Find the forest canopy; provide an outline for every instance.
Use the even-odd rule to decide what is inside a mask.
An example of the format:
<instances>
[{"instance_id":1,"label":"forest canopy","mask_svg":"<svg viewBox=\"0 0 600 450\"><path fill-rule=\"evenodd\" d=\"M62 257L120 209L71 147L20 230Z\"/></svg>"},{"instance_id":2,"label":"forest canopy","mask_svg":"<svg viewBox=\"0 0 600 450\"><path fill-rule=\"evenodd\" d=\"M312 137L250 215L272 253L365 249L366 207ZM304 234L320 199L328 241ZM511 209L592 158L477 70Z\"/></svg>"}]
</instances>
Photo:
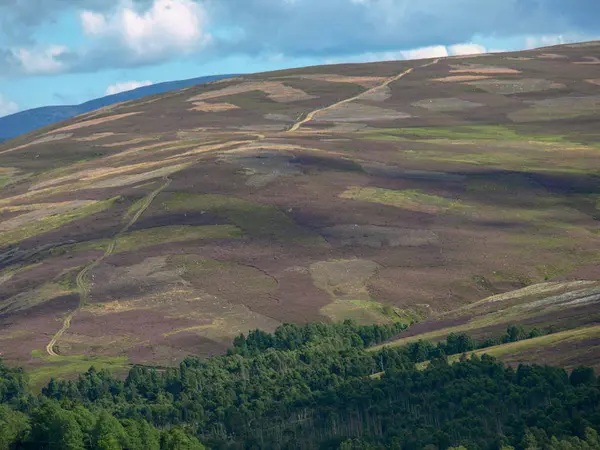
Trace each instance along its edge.
<instances>
[{"instance_id":1,"label":"forest canopy","mask_svg":"<svg viewBox=\"0 0 600 450\"><path fill-rule=\"evenodd\" d=\"M491 340L479 342L464 334L454 334L438 344L420 341L405 347L385 347L371 352L366 348L384 342L403 330L404 325L360 326L348 321L338 324L283 325L272 334L257 330L236 339L228 354L207 359L187 358L173 369L133 366L124 380L93 367L73 380L52 380L37 394L28 387L27 374L20 368L10 368L0 361L0 450L11 449L321 449L600 449L600 391L598 379L591 368L579 367L569 374L561 368L531 365L510 368L488 356L464 356L451 365L446 356L488 346ZM510 328L493 342L526 339L543 331ZM430 361L426 369L417 368L417 362Z\"/></svg>"}]
</instances>

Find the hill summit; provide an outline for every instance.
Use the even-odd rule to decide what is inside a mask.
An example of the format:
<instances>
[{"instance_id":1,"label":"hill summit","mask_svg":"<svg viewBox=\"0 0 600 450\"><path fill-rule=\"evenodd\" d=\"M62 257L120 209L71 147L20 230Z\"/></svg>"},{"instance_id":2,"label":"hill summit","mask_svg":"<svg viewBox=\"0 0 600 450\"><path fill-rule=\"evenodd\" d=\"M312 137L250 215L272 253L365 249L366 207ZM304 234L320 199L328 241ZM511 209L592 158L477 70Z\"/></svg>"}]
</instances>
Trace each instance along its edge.
<instances>
[{"instance_id":1,"label":"hill summit","mask_svg":"<svg viewBox=\"0 0 600 450\"><path fill-rule=\"evenodd\" d=\"M521 52L411 61L323 66L236 77L109 106L9 141L0 146L1 195L0 202L0 342L6 359L61 375L76 370L92 358L97 367L121 368L136 362L168 366L188 355L204 356L223 352L236 336L258 328L270 332L282 324L351 319L362 324L415 323L420 334L459 326L482 336L507 327L507 321L572 329L584 327L598 319L600 241L598 237L600 149L600 43L584 43ZM599 331L595 329L581 338L595 340ZM498 305L512 313L503 317ZM587 353L588 363L598 357Z\"/></svg>"}]
</instances>

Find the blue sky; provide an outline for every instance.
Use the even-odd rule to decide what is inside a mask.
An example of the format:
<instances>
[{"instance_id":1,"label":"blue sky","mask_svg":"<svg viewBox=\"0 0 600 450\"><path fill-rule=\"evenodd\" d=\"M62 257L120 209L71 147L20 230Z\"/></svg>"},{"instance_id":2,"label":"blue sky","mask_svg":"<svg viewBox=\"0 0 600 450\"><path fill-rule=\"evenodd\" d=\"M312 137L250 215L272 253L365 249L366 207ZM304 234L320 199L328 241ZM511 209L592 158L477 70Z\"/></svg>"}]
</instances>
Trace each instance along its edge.
<instances>
[{"instance_id":1,"label":"blue sky","mask_svg":"<svg viewBox=\"0 0 600 450\"><path fill-rule=\"evenodd\" d=\"M600 38L600 2L596 0L238 0L3 0L0 4L0 116L35 107L53 104L76 104L111 93L145 84L223 73L245 73L316 64L415 58L492 51L514 50Z\"/></svg>"}]
</instances>

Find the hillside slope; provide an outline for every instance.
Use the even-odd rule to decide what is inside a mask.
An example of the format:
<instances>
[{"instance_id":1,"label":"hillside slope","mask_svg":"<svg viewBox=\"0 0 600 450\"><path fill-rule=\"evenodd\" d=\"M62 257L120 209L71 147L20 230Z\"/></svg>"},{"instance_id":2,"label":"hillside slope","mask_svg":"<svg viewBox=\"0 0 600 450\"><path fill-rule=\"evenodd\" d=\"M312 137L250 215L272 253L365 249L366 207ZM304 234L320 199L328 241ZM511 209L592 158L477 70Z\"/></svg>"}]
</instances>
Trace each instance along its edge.
<instances>
[{"instance_id":1,"label":"hillside slope","mask_svg":"<svg viewBox=\"0 0 600 450\"><path fill-rule=\"evenodd\" d=\"M159 83L99 98L77 105L46 106L23 111L0 118L0 142L5 141L46 126L117 103L138 99L146 96L158 94L230 77L234 75L217 75L177 81Z\"/></svg>"},{"instance_id":2,"label":"hillside slope","mask_svg":"<svg viewBox=\"0 0 600 450\"><path fill-rule=\"evenodd\" d=\"M172 364L189 354L203 356L222 352L237 334L258 328L271 331L284 322L336 321L351 318L360 323L414 322L453 313L483 298L547 281L598 280L600 252L599 218L600 82L600 42L521 52L429 60L326 66L242 76L110 106L0 145L3 190L0 200L0 345L7 359L26 365L80 368L91 360L100 367L120 368L132 363ZM570 306L577 328L597 320L588 310L597 304L598 295ZM513 322L525 320L515 313Z\"/></svg>"}]
</instances>

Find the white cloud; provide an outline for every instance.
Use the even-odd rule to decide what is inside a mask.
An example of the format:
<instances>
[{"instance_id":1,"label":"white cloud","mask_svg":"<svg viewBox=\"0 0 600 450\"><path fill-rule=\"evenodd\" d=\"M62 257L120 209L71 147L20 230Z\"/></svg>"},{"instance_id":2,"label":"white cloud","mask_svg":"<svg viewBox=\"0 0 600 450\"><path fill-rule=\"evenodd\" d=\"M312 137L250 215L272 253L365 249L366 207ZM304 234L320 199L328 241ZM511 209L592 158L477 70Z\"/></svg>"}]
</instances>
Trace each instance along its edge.
<instances>
[{"instance_id":1,"label":"white cloud","mask_svg":"<svg viewBox=\"0 0 600 450\"><path fill-rule=\"evenodd\" d=\"M433 46L421 48L414 49L400 52L402 59L412 60L417 59L425 59L432 58L445 57L449 56L448 50L445 46L441 45L437 46Z\"/></svg>"},{"instance_id":2,"label":"white cloud","mask_svg":"<svg viewBox=\"0 0 600 450\"><path fill-rule=\"evenodd\" d=\"M412 60L438 58L453 56L458 56L480 54L489 52L484 45L470 43L464 43L447 46L441 45L392 52L370 52L342 58L329 58L325 60L325 64L332 64L348 62L372 62L402 60ZM358 1L369 1L367 0L355 0Z\"/></svg>"},{"instance_id":3,"label":"white cloud","mask_svg":"<svg viewBox=\"0 0 600 450\"><path fill-rule=\"evenodd\" d=\"M93 36L102 34L107 27L105 16L102 14L91 11L83 11L80 16L81 23L84 30L87 35Z\"/></svg>"},{"instance_id":4,"label":"white cloud","mask_svg":"<svg viewBox=\"0 0 600 450\"><path fill-rule=\"evenodd\" d=\"M28 75L42 75L59 73L64 69L64 63L58 58L69 51L65 46L53 45L45 48L38 48L30 49L20 48L12 51L14 57L18 62L23 72Z\"/></svg>"},{"instance_id":5,"label":"white cloud","mask_svg":"<svg viewBox=\"0 0 600 450\"><path fill-rule=\"evenodd\" d=\"M138 58L143 60L159 58L168 54L179 53L186 53L196 50L211 38L204 28L205 22L205 13L199 4L191 0L154 0L151 7L144 12L138 12L130 1L123 0L111 14L105 14L88 11L83 11L80 15L81 24L86 35L94 39L102 39L117 42Z\"/></svg>"},{"instance_id":6,"label":"white cloud","mask_svg":"<svg viewBox=\"0 0 600 450\"><path fill-rule=\"evenodd\" d=\"M15 113L19 111L19 108L17 104L13 102L6 99L0 94L0 117L1 117Z\"/></svg>"},{"instance_id":7,"label":"white cloud","mask_svg":"<svg viewBox=\"0 0 600 450\"><path fill-rule=\"evenodd\" d=\"M152 85L153 83L150 81L146 80L144 81L132 81L118 82L114 84L108 86L105 92L105 95L111 95L132 90L140 87Z\"/></svg>"},{"instance_id":8,"label":"white cloud","mask_svg":"<svg viewBox=\"0 0 600 450\"><path fill-rule=\"evenodd\" d=\"M565 38L561 35L553 35L549 36L530 36L526 38L525 43L525 49L532 49L536 48L556 45L563 44L566 42Z\"/></svg>"},{"instance_id":9,"label":"white cloud","mask_svg":"<svg viewBox=\"0 0 600 450\"><path fill-rule=\"evenodd\" d=\"M452 45L448 47L448 52L450 55L457 56L465 55L482 54L488 51L484 46L477 44L467 43L469 44L460 44Z\"/></svg>"}]
</instances>

